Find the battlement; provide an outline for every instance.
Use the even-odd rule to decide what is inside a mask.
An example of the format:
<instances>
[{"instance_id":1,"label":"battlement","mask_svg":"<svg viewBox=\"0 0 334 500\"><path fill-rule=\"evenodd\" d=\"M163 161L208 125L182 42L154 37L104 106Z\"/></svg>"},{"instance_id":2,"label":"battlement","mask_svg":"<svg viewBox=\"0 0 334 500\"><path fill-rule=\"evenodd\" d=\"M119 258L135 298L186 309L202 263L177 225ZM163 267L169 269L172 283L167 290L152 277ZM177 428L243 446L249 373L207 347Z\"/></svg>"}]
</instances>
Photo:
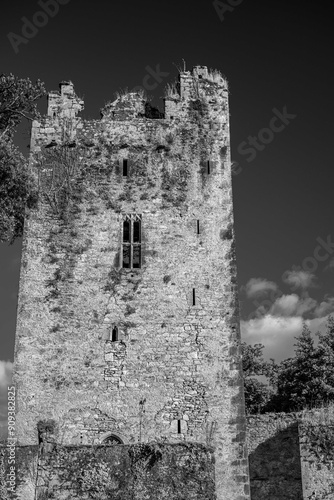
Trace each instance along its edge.
<instances>
[{"instance_id":1,"label":"battlement","mask_svg":"<svg viewBox=\"0 0 334 500\"><path fill-rule=\"evenodd\" d=\"M190 71L184 71L179 74L178 82L168 87L167 94L164 99L164 108L163 113L153 109L146 100L143 92L125 92L119 95L116 100L107 103L101 111L101 119L106 120L132 120L137 118L156 119L164 119L185 118L191 101L196 102L200 101L218 106L220 99L225 100L228 94L226 79L217 71L209 71L206 66L196 66ZM61 91L53 91L48 94L48 103L47 116L54 120L61 118L70 119L76 118L79 112L84 109L84 102L75 94L73 82L69 81L62 81L59 85Z\"/></svg>"},{"instance_id":2,"label":"battlement","mask_svg":"<svg viewBox=\"0 0 334 500\"><path fill-rule=\"evenodd\" d=\"M84 109L84 102L75 95L73 83L70 81L62 81L59 85L61 91L51 91L48 95L48 99L47 116L53 119L64 118L70 119L76 117L78 113Z\"/></svg>"},{"instance_id":3,"label":"battlement","mask_svg":"<svg viewBox=\"0 0 334 500\"><path fill-rule=\"evenodd\" d=\"M84 120L78 115L84 108L84 102L76 95L73 83L69 81L60 82L60 92L53 91L49 93L47 114L41 122L33 121L31 147L32 152L39 152L43 147L55 145L67 142L73 142L83 136L91 136L92 132L102 131L106 135L108 131L116 130L120 127L128 128L129 123L135 124L136 129L132 138L147 134L152 128L167 131L166 126L171 126L170 133L175 128L193 126L206 135L207 141L210 135L214 144L214 136L221 137L222 145L226 150L226 159L229 155L228 93L227 80L217 71L208 70L206 66L195 66L192 71L180 72L177 83L167 86L164 102L164 111L160 111L148 102L143 92L124 92L119 94L116 99L107 103L101 110L101 121L96 120L88 121ZM207 154L209 160L213 153L213 147L212 152ZM175 126L170 123L175 121Z\"/></svg>"}]
</instances>

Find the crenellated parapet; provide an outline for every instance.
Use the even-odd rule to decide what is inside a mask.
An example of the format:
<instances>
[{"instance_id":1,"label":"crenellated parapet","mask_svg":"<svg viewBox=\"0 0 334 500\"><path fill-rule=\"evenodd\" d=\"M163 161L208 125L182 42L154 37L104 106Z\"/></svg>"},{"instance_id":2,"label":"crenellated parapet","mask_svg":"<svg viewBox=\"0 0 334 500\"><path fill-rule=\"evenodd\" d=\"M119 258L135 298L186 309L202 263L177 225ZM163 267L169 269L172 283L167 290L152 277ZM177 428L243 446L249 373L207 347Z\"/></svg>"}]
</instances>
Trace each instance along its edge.
<instances>
[{"instance_id":1,"label":"crenellated parapet","mask_svg":"<svg viewBox=\"0 0 334 500\"><path fill-rule=\"evenodd\" d=\"M84 102L75 93L73 83L69 81L64 81L59 84L60 91L51 91L48 95L47 115L40 121L34 120L32 125L31 140L31 151L34 153L39 153L43 147L55 145L68 142L74 142L78 128L82 127L82 120L78 115L84 108Z\"/></svg>"}]
</instances>

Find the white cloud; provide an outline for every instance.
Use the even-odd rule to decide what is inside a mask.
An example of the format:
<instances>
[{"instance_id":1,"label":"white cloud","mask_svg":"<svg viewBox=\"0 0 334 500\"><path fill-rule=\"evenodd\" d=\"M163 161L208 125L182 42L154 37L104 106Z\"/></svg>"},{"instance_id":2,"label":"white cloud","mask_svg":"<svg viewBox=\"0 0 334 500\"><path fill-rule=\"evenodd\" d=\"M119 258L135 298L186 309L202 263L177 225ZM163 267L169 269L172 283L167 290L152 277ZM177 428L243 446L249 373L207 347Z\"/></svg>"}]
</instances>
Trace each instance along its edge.
<instances>
[{"instance_id":1,"label":"white cloud","mask_svg":"<svg viewBox=\"0 0 334 500\"><path fill-rule=\"evenodd\" d=\"M302 318L298 317L292 317L288 318L276 317L268 314L260 318L252 319L248 321L241 321L241 330L243 340L250 344L260 343L265 346L264 352L266 359L273 358L277 361L293 356L293 349L294 337L300 333L302 326Z\"/></svg>"},{"instance_id":2,"label":"white cloud","mask_svg":"<svg viewBox=\"0 0 334 500\"><path fill-rule=\"evenodd\" d=\"M314 310L317 305L317 301L308 296L304 297L300 297L296 294L292 294L288 295L284 295L281 297L277 298L270 309L269 313L273 316L281 316L285 317L294 316L301 316Z\"/></svg>"},{"instance_id":3,"label":"white cloud","mask_svg":"<svg viewBox=\"0 0 334 500\"><path fill-rule=\"evenodd\" d=\"M295 270L293 271L286 271L282 277L282 281L290 286L293 291L299 288L305 289L311 287L315 287L315 275L307 271L301 270Z\"/></svg>"},{"instance_id":4,"label":"white cloud","mask_svg":"<svg viewBox=\"0 0 334 500\"><path fill-rule=\"evenodd\" d=\"M308 316L312 315L318 317L320 313L319 305L317 301L309 296L305 291L302 297L297 294L290 294L282 295L276 298L272 297L265 298L265 299L256 303L258 307L255 312L250 315L249 319L253 318L254 319L262 317L268 314L274 317L279 317ZM330 307L327 309L323 308L324 310L322 316L326 315L330 309Z\"/></svg>"},{"instance_id":5,"label":"white cloud","mask_svg":"<svg viewBox=\"0 0 334 500\"><path fill-rule=\"evenodd\" d=\"M265 279L259 278L252 278L247 282L248 283L240 288L245 291L248 298L258 297L259 296L265 294L269 291L278 291L278 285L271 281Z\"/></svg>"},{"instance_id":6,"label":"white cloud","mask_svg":"<svg viewBox=\"0 0 334 500\"><path fill-rule=\"evenodd\" d=\"M309 317L318 318L322 318L329 315L330 313L334 312L334 297L326 297L320 304L314 299L308 296L307 294L301 297L296 294L292 294L288 295L284 295L276 299L267 312L272 316L279 317L291 317L298 316L302 317L306 315ZM260 308L258 308L258 312L262 312L262 316L264 315Z\"/></svg>"},{"instance_id":7,"label":"white cloud","mask_svg":"<svg viewBox=\"0 0 334 500\"><path fill-rule=\"evenodd\" d=\"M12 371L13 367L13 363L9 361L6 361L0 360L0 388L2 387L6 387L11 384Z\"/></svg>"},{"instance_id":8,"label":"white cloud","mask_svg":"<svg viewBox=\"0 0 334 500\"><path fill-rule=\"evenodd\" d=\"M269 313L273 316L291 316L295 313L299 300L299 296L295 294L289 295L284 295L275 300L275 301L270 309Z\"/></svg>"},{"instance_id":9,"label":"white cloud","mask_svg":"<svg viewBox=\"0 0 334 500\"><path fill-rule=\"evenodd\" d=\"M333 312L334 310L334 297L327 297L326 300L322 301L316 308L314 312L315 316L320 318L325 316Z\"/></svg>"},{"instance_id":10,"label":"white cloud","mask_svg":"<svg viewBox=\"0 0 334 500\"><path fill-rule=\"evenodd\" d=\"M260 343L264 345L264 354L266 359L271 357L278 361L294 356L294 346L297 336L302 332L303 320L310 327L316 345L318 341L316 331L326 331L327 318L329 314L334 313L334 296L326 296L320 301L309 296L307 288L316 286L314 274L303 270L291 270L284 273L282 280L294 290L299 290L283 295L275 283L261 278L252 278L242 289L253 302L256 306L256 310L247 319L241 321L241 329L243 340L250 344ZM334 258L332 265L334 269Z\"/></svg>"},{"instance_id":11,"label":"white cloud","mask_svg":"<svg viewBox=\"0 0 334 500\"><path fill-rule=\"evenodd\" d=\"M246 321L241 321L241 330L242 340L250 344L260 343L264 345L264 355L265 359L273 358L278 362L284 359L294 356L294 349L295 339L302 331L303 320L301 316L285 317L276 317L268 314L260 318L257 318ZM319 330L324 330L326 326L327 317L305 320L315 338L315 333Z\"/></svg>"},{"instance_id":12,"label":"white cloud","mask_svg":"<svg viewBox=\"0 0 334 500\"><path fill-rule=\"evenodd\" d=\"M268 314L262 317L241 322L242 328L242 332L246 341L251 343L262 342L269 346L270 345L272 346L276 344L277 340L300 329L302 325L302 319L298 317L289 318L275 317L270 314Z\"/></svg>"}]
</instances>

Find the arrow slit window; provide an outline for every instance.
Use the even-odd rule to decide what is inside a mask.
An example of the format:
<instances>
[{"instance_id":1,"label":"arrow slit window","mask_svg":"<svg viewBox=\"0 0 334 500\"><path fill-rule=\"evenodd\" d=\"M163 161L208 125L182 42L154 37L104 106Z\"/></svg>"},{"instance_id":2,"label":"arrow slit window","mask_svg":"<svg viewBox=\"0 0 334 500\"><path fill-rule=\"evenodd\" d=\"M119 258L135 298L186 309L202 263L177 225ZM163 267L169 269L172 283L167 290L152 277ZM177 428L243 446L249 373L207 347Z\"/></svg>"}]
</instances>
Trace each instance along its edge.
<instances>
[{"instance_id":1,"label":"arrow slit window","mask_svg":"<svg viewBox=\"0 0 334 500\"><path fill-rule=\"evenodd\" d=\"M127 177L128 175L128 161L127 159L123 159L123 176Z\"/></svg>"},{"instance_id":2,"label":"arrow slit window","mask_svg":"<svg viewBox=\"0 0 334 500\"><path fill-rule=\"evenodd\" d=\"M142 216L137 214L128 214L124 217L123 224L123 235L122 254L122 258L123 268L127 268L132 269L141 268L141 228Z\"/></svg>"}]
</instances>

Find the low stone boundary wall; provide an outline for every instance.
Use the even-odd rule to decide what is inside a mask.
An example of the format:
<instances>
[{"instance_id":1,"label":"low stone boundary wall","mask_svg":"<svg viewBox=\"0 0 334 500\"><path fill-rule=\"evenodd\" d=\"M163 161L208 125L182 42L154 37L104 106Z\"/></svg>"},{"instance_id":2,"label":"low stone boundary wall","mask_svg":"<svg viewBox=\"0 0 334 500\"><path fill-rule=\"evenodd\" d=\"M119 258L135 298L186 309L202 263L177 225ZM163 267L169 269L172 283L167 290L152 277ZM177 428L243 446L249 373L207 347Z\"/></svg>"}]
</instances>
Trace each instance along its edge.
<instances>
[{"instance_id":1,"label":"low stone boundary wall","mask_svg":"<svg viewBox=\"0 0 334 500\"><path fill-rule=\"evenodd\" d=\"M20 464L17 479L16 496L8 496L9 499L34 500L145 500L149 499L170 500L215 500L214 463L213 450L199 444L182 443L166 445L151 443L149 444L97 446L73 446L47 445L47 449L40 448L37 471L31 466L36 457L36 447L17 447L17 456L26 455L26 465ZM34 483L37 484L36 497Z\"/></svg>"},{"instance_id":2,"label":"low stone boundary wall","mask_svg":"<svg viewBox=\"0 0 334 500\"><path fill-rule=\"evenodd\" d=\"M250 479L251 485L251 500L334 500L334 410L329 408L288 414L277 413L247 416L247 444L249 456Z\"/></svg>"}]
</instances>

